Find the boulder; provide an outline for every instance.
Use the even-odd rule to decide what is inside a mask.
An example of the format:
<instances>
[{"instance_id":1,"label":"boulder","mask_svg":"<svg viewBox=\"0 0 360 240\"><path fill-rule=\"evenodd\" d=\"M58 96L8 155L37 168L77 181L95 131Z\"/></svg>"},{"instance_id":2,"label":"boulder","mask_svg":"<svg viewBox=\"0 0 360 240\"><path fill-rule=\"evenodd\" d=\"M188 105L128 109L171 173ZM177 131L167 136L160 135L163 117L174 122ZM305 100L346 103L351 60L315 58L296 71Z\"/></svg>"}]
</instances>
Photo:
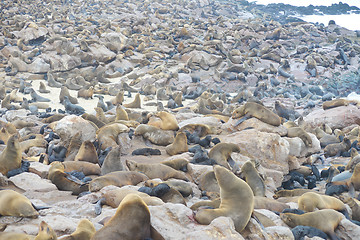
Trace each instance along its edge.
<instances>
[{"instance_id":1,"label":"boulder","mask_svg":"<svg viewBox=\"0 0 360 240\"><path fill-rule=\"evenodd\" d=\"M226 123L222 125L222 129L223 129L231 133L237 131L241 131L248 128L252 128L257 130L261 132L274 133L278 134L281 136L286 136L287 134L287 128L282 125L278 126L278 127L265 123L260 120L256 118L251 118L247 120L236 126L235 126L239 119L236 119L230 118Z\"/></svg>"},{"instance_id":2,"label":"boulder","mask_svg":"<svg viewBox=\"0 0 360 240\"><path fill-rule=\"evenodd\" d=\"M57 190L57 188L53 183L52 185L51 180L39 178L41 177L36 174L27 172L25 172L9 178L16 186L27 191L50 192L49 191Z\"/></svg>"},{"instance_id":3,"label":"boulder","mask_svg":"<svg viewBox=\"0 0 360 240\"><path fill-rule=\"evenodd\" d=\"M4 115L6 120L10 122L13 122L14 120L21 119L26 119L28 114L30 113L30 111L25 109L20 109L18 110L12 110L6 111L5 115Z\"/></svg>"},{"instance_id":4,"label":"boulder","mask_svg":"<svg viewBox=\"0 0 360 240\"><path fill-rule=\"evenodd\" d=\"M289 153L290 147L288 141L280 137L278 134L261 132L257 130L253 129L245 130L240 132L236 132L220 138L222 142L236 143L240 148L240 153L253 159L257 159L264 168L280 171L284 173L288 173L289 168L287 160Z\"/></svg>"},{"instance_id":5,"label":"boulder","mask_svg":"<svg viewBox=\"0 0 360 240\"><path fill-rule=\"evenodd\" d=\"M25 40L26 42L37 39L41 37L45 37L46 36L48 32L47 28L43 27L29 27L26 25L22 30L18 31L14 31L13 34L18 38Z\"/></svg>"},{"instance_id":6,"label":"boulder","mask_svg":"<svg viewBox=\"0 0 360 240\"><path fill-rule=\"evenodd\" d=\"M91 52L94 56L95 59L100 62L107 62L116 57L116 55L115 53L111 51L103 45L100 45L96 43L95 43L91 45L90 44L89 48Z\"/></svg>"},{"instance_id":7,"label":"boulder","mask_svg":"<svg viewBox=\"0 0 360 240\"><path fill-rule=\"evenodd\" d=\"M344 218L340 223L336 230L335 231L336 235L341 239L357 239L360 235L360 227L357 225Z\"/></svg>"},{"instance_id":8,"label":"boulder","mask_svg":"<svg viewBox=\"0 0 360 240\"><path fill-rule=\"evenodd\" d=\"M329 125L332 129L337 129L335 128L341 129L345 127L349 126L353 124L360 124L360 109L352 104L347 106L342 106L325 110L322 109L314 110L303 119L314 128L321 125L325 123L325 124Z\"/></svg>"},{"instance_id":9,"label":"boulder","mask_svg":"<svg viewBox=\"0 0 360 240\"><path fill-rule=\"evenodd\" d=\"M51 70L56 71L68 71L73 69L81 65L81 60L79 57L71 56L66 54L62 55L51 54L49 57L50 67L51 65Z\"/></svg>"},{"instance_id":10,"label":"boulder","mask_svg":"<svg viewBox=\"0 0 360 240\"><path fill-rule=\"evenodd\" d=\"M45 62L45 60L41 58L36 58L32 63L27 65L27 71L31 72L32 73L47 73L50 69L50 67L51 65Z\"/></svg>"},{"instance_id":11,"label":"boulder","mask_svg":"<svg viewBox=\"0 0 360 240\"><path fill-rule=\"evenodd\" d=\"M78 132L81 132L82 136L82 141L91 140L89 141L94 141L96 137L96 131L95 127L86 120L79 116L74 115L70 115L65 117L58 121L56 125L54 130L61 138L62 139L69 139L73 136Z\"/></svg>"},{"instance_id":12,"label":"boulder","mask_svg":"<svg viewBox=\"0 0 360 240\"><path fill-rule=\"evenodd\" d=\"M272 226L274 227L269 227L265 228L266 233L269 235L269 239L278 240L295 240L291 230L287 227L283 226Z\"/></svg>"}]
</instances>

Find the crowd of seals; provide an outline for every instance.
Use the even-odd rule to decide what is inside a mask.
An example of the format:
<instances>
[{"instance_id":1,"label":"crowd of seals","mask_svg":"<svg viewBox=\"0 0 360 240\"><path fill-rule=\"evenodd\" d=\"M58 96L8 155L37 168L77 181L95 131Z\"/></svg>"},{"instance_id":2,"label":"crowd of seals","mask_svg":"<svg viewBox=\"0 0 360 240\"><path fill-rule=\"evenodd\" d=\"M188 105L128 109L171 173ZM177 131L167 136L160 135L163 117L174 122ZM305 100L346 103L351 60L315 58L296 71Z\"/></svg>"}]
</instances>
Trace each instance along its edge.
<instances>
[{"instance_id":1,"label":"crowd of seals","mask_svg":"<svg viewBox=\"0 0 360 240\"><path fill-rule=\"evenodd\" d=\"M241 238L250 239L255 236L266 239L277 239L280 232L288 239L318 236L333 239L355 238L353 229L359 229L360 151L359 69L360 35L330 22L327 26L288 19L278 22L246 1L187 1L85 1L75 0L37 1L30 9L28 1L1 1L0 55L0 239L135 239L188 239Z\"/></svg>"}]
</instances>

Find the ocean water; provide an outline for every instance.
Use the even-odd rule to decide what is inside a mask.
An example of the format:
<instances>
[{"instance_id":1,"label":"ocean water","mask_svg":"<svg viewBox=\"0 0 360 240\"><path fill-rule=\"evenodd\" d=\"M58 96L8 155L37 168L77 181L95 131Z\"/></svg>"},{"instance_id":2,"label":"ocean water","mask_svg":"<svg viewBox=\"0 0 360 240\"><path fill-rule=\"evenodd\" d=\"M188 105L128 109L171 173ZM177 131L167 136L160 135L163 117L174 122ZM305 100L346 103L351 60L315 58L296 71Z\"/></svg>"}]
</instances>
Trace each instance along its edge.
<instances>
[{"instance_id":1,"label":"ocean water","mask_svg":"<svg viewBox=\"0 0 360 240\"><path fill-rule=\"evenodd\" d=\"M316 15L296 16L308 22L312 22L316 23L316 22L325 24L326 27L329 21L330 20L334 20L337 24L350 30L360 30L360 14L344 14L340 15ZM339 2L346 3L350 6L354 6L360 8L360 0L340 0L342 1L336 0L247 0L250 2L256 2L257 4L261 4L266 5L272 3L282 3L291 5L296 6L307 6L311 5L316 6L330 6Z\"/></svg>"}]
</instances>

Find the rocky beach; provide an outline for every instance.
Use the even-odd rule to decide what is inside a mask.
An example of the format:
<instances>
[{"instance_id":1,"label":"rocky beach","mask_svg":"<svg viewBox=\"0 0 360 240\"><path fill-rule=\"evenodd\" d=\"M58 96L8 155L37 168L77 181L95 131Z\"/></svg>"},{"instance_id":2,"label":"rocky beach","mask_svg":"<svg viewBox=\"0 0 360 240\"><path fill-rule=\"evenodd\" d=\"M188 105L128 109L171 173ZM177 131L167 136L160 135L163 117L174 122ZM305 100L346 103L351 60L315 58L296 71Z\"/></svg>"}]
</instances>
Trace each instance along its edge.
<instances>
[{"instance_id":1,"label":"rocky beach","mask_svg":"<svg viewBox=\"0 0 360 240\"><path fill-rule=\"evenodd\" d=\"M360 125L360 34L338 25L333 20L326 24L308 23L290 14L295 9L258 5L247 1L191 0L173 1L57 0L51 1L5 0L0 2L0 101L0 240L15 239L76 239L80 240L101 239L296 239L356 239L360 234ZM300 13L320 10L324 12L360 11L345 4L337 4L338 8L297 8Z\"/></svg>"}]
</instances>

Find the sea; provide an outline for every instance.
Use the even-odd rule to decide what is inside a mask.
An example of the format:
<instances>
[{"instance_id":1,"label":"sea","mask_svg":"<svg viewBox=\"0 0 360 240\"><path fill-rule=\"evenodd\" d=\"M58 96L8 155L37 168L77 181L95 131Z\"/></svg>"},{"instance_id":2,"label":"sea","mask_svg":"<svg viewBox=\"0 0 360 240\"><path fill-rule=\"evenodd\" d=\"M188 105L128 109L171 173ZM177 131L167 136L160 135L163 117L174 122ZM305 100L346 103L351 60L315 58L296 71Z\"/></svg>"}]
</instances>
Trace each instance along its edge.
<instances>
[{"instance_id":1,"label":"sea","mask_svg":"<svg viewBox=\"0 0 360 240\"><path fill-rule=\"evenodd\" d=\"M303 19L304 21L316 23L322 23L327 26L330 20L334 20L337 25L344 27L350 30L356 30L360 31L360 14L356 14L351 12L347 14L333 15L326 15L328 14L320 15L293 15L296 17ZM338 4L341 2L350 6L354 6L360 8L360 0L344 0L340 1L334 0L247 0L250 2L254 2L257 4L267 5L273 3L279 3L288 4L294 6L302 6L306 7L310 5L317 6L330 6L333 4Z\"/></svg>"}]
</instances>

